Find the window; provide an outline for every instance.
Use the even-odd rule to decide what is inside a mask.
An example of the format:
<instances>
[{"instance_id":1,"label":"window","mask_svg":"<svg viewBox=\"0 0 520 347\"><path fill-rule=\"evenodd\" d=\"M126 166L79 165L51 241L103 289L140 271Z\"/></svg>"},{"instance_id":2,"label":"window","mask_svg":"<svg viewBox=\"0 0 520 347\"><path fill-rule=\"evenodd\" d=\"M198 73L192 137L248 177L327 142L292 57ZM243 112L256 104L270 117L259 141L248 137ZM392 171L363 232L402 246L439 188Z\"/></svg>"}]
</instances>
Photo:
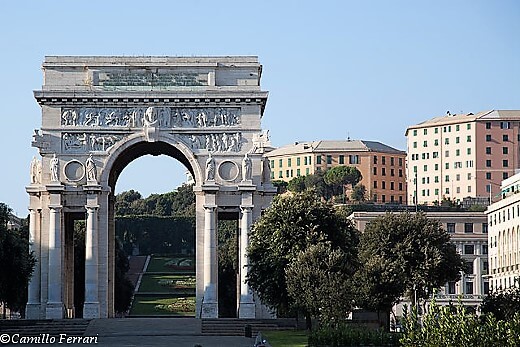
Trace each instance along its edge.
<instances>
[{"instance_id":1,"label":"window","mask_svg":"<svg viewBox=\"0 0 520 347\"><path fill-rule=\"evenodd\" d=\"M449 163L445 163L445 169L449 169Z\"/></svg>"},{"instance_id":2,"label":"window","mask_svg":"<svg viewBox=\"0 0 520 347\"><path fill-rule=\"evenodd\" d=\"M287 162L288 167L291 167L292 161L292 160L293 159L289 158L288 157Z\"/></svg>"},{"instance_id":3,"label":"window","mask_svg":"<svg viewBox=\"0 0 520 347\"><path fill-rule=\"evenodd\" d=\"M394 182L390 182L390 190L394 190Z\"/></svg>"},{"instance_id":4,"label":"window","mask_svg":"<svg viewBox=\"0 0 520 347\"><path fill-rule=\"evenodd\" d=\"M435 164L434 169L435 167L435 171L438 171L439 169L439 164Z\"/></svg>"},{"instance_id":5,"label":"window","mask_svg":"<svg viewBox=\"0 0 520 347\"><path fill-rule=\"evenodd\" d=\"M460 130L460 126L458 123L456 126L456 131L459 131Z\"/></svg>"},{"instance_id":6,"label":"window","mask_svg":"<svg viewBox=\"0 0 520 347\"><path fill-rule=\"evenodd\" d=\"M491 154L492 152L491 151L491 147L486 147L486 154Z\"/></svg>"},{"instance_id":7,"label":"window","mask_svg":"<svg viewBox=\"0 0 520 347\"><path fill-rule=\"evenodd\" d=\"M467 130L470 130L471 128L471 123L468 123L467 126Z\"/></svg>"},{"instance_id":8,"label":"window","mask_svg":"<svg viewBox=\"0 0 520 347\"><path fill-rule=\"evenodd\" d=\"M503 147L503 154L508 154L508 147Z\"/></svg>"},{"instance_id":9,"label":"window","mask_svg":"<svg viewBox=\"0 0 520 347\"><path fill-rule=\"evenodd\" d=\"M433 152L432 156L434 157L432 158L438 158L438 152Z\"/></svg>"},{"instance_id":10,"label":"window","mask_svg":"<svg viewBox=\"0 0 520 347\"><path fill-rule=\"evenodd\" d=\"M290 177L290 170L286 170L286 177Z\"/></svg>"},{"instance_id":11,"label":"window","mask_svg":"<svg viewBox=\"0 0 520 347\"><path fill-rule=\"evenodd\" d=\"M484 255L488 254L488 245L482 245L482 254Z\"/></svg>"},{"instance_id":12,"label":"window","mask_svg":"<svg viewBox=\"0 0 520 347\"><path fill-rule=\"evenodd\" d=\"M308 168L306 168L306 175L309 175L310 173L310 169Z\"/></svg>"},{"instance_id":13,"label":"window","mask_svg":"<svg viewBox=\"0 0 520 347\"><path fill-rule=\"evenodd\" d=\"M467 154L470 155L471 155L471 148L467 148Z\"/></svg>"},{"instance_id":14,"label":"window","mask_svg":"<svg viewBox=\"0 0 520 347\"><path fill-rule=\"evenodd\" d=\"M344 164L344 155L340 155L339 158L339 164Z\"/></svg>"},{"instance_id":15,"label":"window","mask_svg":"<svg viewBox=\"0 0 520 347\"><path fill-rule=\"evenodd\" d=\"M486 178L487 180L491 180L492 179L491 176L491 172L486 172Z\"/></svg>"},{"instance_id":16,"label":"window","mask_svg":"<svg viewBox=\"0 0 520 347\"><path fill-rule=\"evenodd\" d=\"M434 183L439 183L439 176L435 176L434 179Z\"/></svg>"},{"instance_id":17,"label":"window","mask_svg":"<svg viewBox=\"0 0 520 347\"><path fill-rule=\"evenodd\" d=\"M273 181L275 177L274 172L275 171L271 171L271 178Z\"/></svg>"},{"instance_id":18,"label":"window","mask_svg":"<svg viewBox=\"0 0 520 347\"><path fill-rule=\"evenodd\" d=\"M464 232L467 233L473 233L473 223L465 223L464 226Z\"/></svg>"},{"instance_id":19,"label":"window","mask_svg":"<svg viewBox=\"0 0 520 347\"><path fill-rule=\"evenodd\" d=\"M413 131L413 136L417 136L417 131L415 128Z\"/></svg>"},{"instance_id":20,"label":"window","mask_svg":"<svg viewBox=\"0 0 520 347\"><path fill-rule=\"evenodd\" d=\"M301 159L302 158L298 157L296 159L296 165L299 166L301 165Z\"/></svg>"},{"instance_id":21,"label":"window","mask_svg":"<svg viewBox=\"0 0 520 347\"><path fill-rule=\"evenodd\" d=\"M316 160L316 164L321 164L321 155L317 155Z\"/></svg>"},{"instance_id":22,"label":"window","mask_svg":"<svg viewBox=\"0 0 520 347\"><path fill-rule=\"evenodd\" d=\"M460 149L456 149L456 156L460 156Z\"/></svg>"},{"instance_id":23,"label":"window","mask_svg":"<svg viewBox=\"0 0 520 347\"><path fill-rule=\"evenodd\" d=\"M403 165L403 158L398 158L398 165L401 166Z\"/></svg>"},{"instance_id":24,"label":"window","mask_svg":"<svg viewBox=\"0 0 520 347\"><path fill-rule=\"evenodd\" d=\"M301 172L300 169L297 169L297 175L298 177L301 176Z\"/></svg>"},{"instance_id":25,"label":"window","mask_svg":"<svg viewBox=\"0 0 520 347\"><path fill-rule=\"evenodd\" d=\"M486 140L487 142L491 142L492 141L491 136L492 135L488 134L486 136Z\"/></svg>"},{"instance_id":26,"label":"window","mask_svg":"<svg viewBox=\"0 0 520 347\"><path fill-rule=\"evenodd\" d=\"M473 282L471 281L467 281L465 284L465 294L473 294Z\"/></svg>"},{"instance_id":27,"label":"window","mask_svg":"<svg viewBox=\"0 0 520 347\"><path fill-rule=\"evenodd\" d=\"M271 160L271 168L274 168L275 167L275 163L274 165L275 161L273 160Z\"/></svg>"},{"instance_id":28,"label":"window","mask_svg":"<svg viewBox=\"0 0 520 347\"><path fill-rule=\"evenodd\" d=\"M457 145L460 141L460 137L456 137L455 139L455 143L457 143Z\"/></svg>"},{"instance_id":29,"label":"window","mask_svg":"<svg viewBox=\"0 0 520 347\"><path fill-rule=\"evenodd\" d=\"M427 147L427 141L425 141L427 140L423 141L423 147Z\"/></svg>"},{"instance_id":30,"label":"window","mask_svg":"<svg viewBox=\"0 0 520 347\"><path fill-rule=\"evenodd\" d=\"M377 167L373 167L373 175L377 175Z\"/></svg>"},{"instance_id":31,"label":"window","mask_svg":"<svg viewBox=\"0 0 520 347\"><path fill-rule=\"evenodd\" d=\"M438 128L434 128L434 133L437 134L438 132Z\"/></svg>"},{"instance_id":32,"label":"window","mask_svg":"<svg viewBox=\"0 0 520 347\"><path fill-rule=\"evenodd\" d=\"M392 168L390 172L390 176L395 176L395 172L393 168Z\"/></svg>"},{"instance_id":33,"label":"window","mask_svg":"<svg viewBox=\"0 0 520 347\"><path fill-rule=\"evenodd\" d=\"M471 142L471 135L467 135L467 142Z\"/></svg>"},{"instance_id":34,"label":"window","mask_svg":"<svg viewBox=\"0 0 520 347\"><path fill-rule=\"evenodd\" d=\"M469 254L467 255L472 254L470 255L474 254L475 248L474 250L474 245L464 245L464 254ZM471 271L470 273L472 273Z\"/></svg>"},{"instance_id":35,"label":"window","mask_svg":"<svg viewBox=\"0 0 520 347\"><path fill-rule=\"evenodd\" d=\"M283 178L283 173L284 172L280 171L279 172L278 178Z\"/></svg>"},{"instance_id":36,"label":"window","mask_svg":"<svg viewBox=\"0 0 520 347\"><path fill-rule=\"evenodd\" d=\"M438 196L439 194L439 190L437 187L435 190L435 195Z\"/></svg>"},{"instance_id":37,"label":"window","mask_svg":"<svg viewBox=\"0 0 520 347\"><path fill-rule=\"evenodd\" d=\"M427 129L424 129L423 132L424 135L427 135Z\"/></svg>"},{"instance_id":38,"label":"window","mask_svg":"<svg viewBox=\"0 0 520 347\"><path fill-rule=\"evenodd\" d=\"M486 160L486 167L491 167L491 160Z\"/></svg>"},{"instance_id":39,"label":"window","mask_svg":"<svg viewBox=\"0 0 520 347\"><path fill-rule=\"evenodd\" d=\"M403 177L403 173L402 169L399 169L399 177Z\"/></svg>"},{"instance_id":40,"label":"window","mask_svg":"<svg viewBox=\"0 0 520 347\"><path fill-rule=\"evenodd\" d=\"M482 233L488 233L488 223L482 223Z\"/></svg>"},{"instance_id":41,"label":"window","mask_svg":"<svg viewBox=\"0 0 520 347\"><path fill-rule=\"evenodd\" d=\"M399 191L402 191L403 190L403 186L402 182L399 182L398 187L399 187Z\"/></svg>"},{"instance_id":42,"label":"window","mask_svg":"<svg viewBox=\"0 0 520 347\"><path fill-rule=\"evenodd\" d=\"M449 157L449 152L447 149L445 152L445 156L446 158Z\"/></svg>"},{"instance_id":43,"label":"window","mask_svg":"<svg viewBox=\"0 0 520 347\"><path fill-rule=\"evenodd\" d=\"M426 172L427 172L428 167L426 166L428 165L424 165L423 167L423 171Z\"/></svg>"},{"instance_id":44,"label":"window","mask_svg":"<svg viewBox=\"0 0 520 347\"><path fill-rule=\"evenodd\" d=\"M386 195L383 194L381 197L381 200L384 204L386 201Z\"/></svg>"},{"instance_id":45,"label":"window","mask_svg":"<svg viewBox=\"0 0 520 347\"><path fill-rule=\"evenodd\" d=\"M460 174L456 174L456 181L460 181Z\"/></svg>"},{"instance_id":46,"label":"window","mask_svg":"<svg viewBox=\"0 0 520 347\"><path fill-rule=\"evenodd\" d=\"M390 160L390 165L393 166L394 166L394 157L391 157Z\"/></svg>"},{"instance_id":47,"label":"window","mask_svg":"<svg viewBox=\"0 0 520 347\"><path fill-rule=\"evenodd\" d=\"M447 232L450 233L455 233L455 223L447 223Z\"/></svg>"},{"instance_id":48,"label":"window","mask_svg":"<svg viewBox=\"0 0 520 347\"><path fill-rule=\"evenodd\" d=\"M383 166L383 168L381 168L381 172L382 176L386 176L386 170Z\"/></svg>"},{"instance_id":49,"label":"window","mask_svg":"<svg viewBox=\"0 0 520 347\"><path fill-rule=\"evenodd\" d=\"M327 163L328 164L332 164L332 157L331 155L327 155L326 159Z\"/></svg>"},{"instance_id":50,"label":"window","mask_svg":"<svg viewBox=\"0 0 520 347\"><path fill-rule=\"evenodd\" d=\"M467 179L470 180L472 179L472 173L467 173Z\"/></svg>"},{"instance_id":51,"label":"window","mask_svg":"<svg viewBox=\"0 0 520 347\"><path fill-rule=\"evenodd\" d=\"M490 282L486 281L484 282L483 283L484 287L483 289L483 293L484 295L488 295L490 291L490 288L489 283Z\"/></svg>"},{"instance_id":52,"label":"window","mask_svg":"<svg viewBox=\"0 0 520 347\"><path fill-rule=\"evenodd\" d=\"M507 179L508 177L508 172L503 172L503 179Z\"/></svg>"},{"instance_id":53,"label":"window","mask_svg":"<svg viewBox=\"0 0 520 347\"><path fill-rule=\"evenodd\" d=\"M377 189L375 188L379 187L377 185L377 181L374 181L373 184L373 188Z\"/></svg>"},{"instance_id":54,"label":"window","mask_svg":"<svg viewBox=\"0 0 520 347\"><path fill-rule=\"evenodd\" d=\"M446 187L445 190L445 194L450 194L450 192L449 187Z\"/></svg>"},{"instance_id":55,"label":"window","mask_svg":"<svg viewBox=\"0 0 520 347\"><path fill-rule=\"evenodd\" d=\"M456 294L456 282L452 281L448 282L448 290L447 294L452 295Z\"/></svg>"},{"instance_id":56,"label":"window","mask_svg":"<svg viewBox=\"0 0 520 347\"><path fill-rule=\"evenodd\" d=\"M503 161L503 167L508 167L508 161L509 160L505 159Z\"/></svg>"},{"instance_id":57,"label":"window","mask_svg":"<svg viewBox=\"0 0 520 347\"><path fill-rule=\"evenodd\" d=\"M378 163L378 159L376 155L374 155L373 158L373 164L377 164Z\"/></svg>"},{"instance_id":58,"label":"window","mask_svg":"<svg viewBox=\"0 0 520 347\"><path fill-rule=\"evenodd\" d=\"M413 142L413 148L417 148L417 142Z\"/></svg>"},{"instance_id":59,"label":"window","mask_svg":"<svg viewBox=\"0 0 520 347\"><path fill-rule=\"evenodd\" d=\"M359 155L349 155L349 163L352 164L359 164Z\"/></svg>"},{"instance_id":60,"label":"window","mask_svg":"<svg viewBox=\"0 0 520 347\"><path fill-rule=\"evenodd\" d=\"M434 146L438 146L439 142L438 139L435 139L434 142Z\"/></svg>"},{"instance_id":61,"label":"window","mask_svg":"<svg viewBox=\"0 0 520 347\"><path fill-rule=\"evenodd\" d=\"M283 160L281 159L279 159L279 167L281 168L283 165Z\"/></svg>"},{"instance_id":62,"label":"window","mask_svg":"<svg viewBox=\"0 0 520 347\"><path fill-rule=\"evenodd\" d=\"M449 143L449 138L445 138L445 144L448 145Z\"/></svg>"},{"instance_id":63,"label":"window","mask_svg":"<svg viewBox=\"0 0 520 347\"><path fill-rule=\"evenodd\" d=\"M308 158L308 165L311 165L312 161L311 159L313 158L310 156Z\"/></svg>"},{"instance_id":64,"label":"window","mask_svg":"<svg viewBox=\"0 0 520 347\"><path fill-rule=\"evenodd\" d=\"M500 128L503 129L510 129L511 127L511 123L509 122L500 122Z\"/></svg>"},{"instance_id":65,"label":"window","mask_svg":"<svg viewBox=\"0 0 520 347\"><path fill-rule=\"evenodd\" d=\"M473 160L468 160L470 161L466 161L466 167L468 168L473 167Z\"/></svg>"},{"instance_id":66,"label":"window","mask_svg":"<svg viewBox=\"0 0 520 347\"><path fill-rule=\"evenodd\" d=\"M486 122L486 129L491 129L491 122Z\"/></svg>"},{"instance_id":67,"label":"window","mask_svg":"<svg viewBox=\"0 0 520 347\"><path fill-rule=\"evenodd\" d=\"M449 182L450 180L450 176L449 175L445 175L445 182Z\"/></svg>"},{"instance_id":68,"label":"window","mask_svg":"<svg viewBox=\"0 0 520 347\"><path fill-rule=\"evenodd\" d=\"M508 135L507 134L503 134L502 138L503 136L503 141L506 142L508 141Z\"/></svg>"},{"instance_id":69,"label":"window","mask_svg":"<svg viewBox=\"0 0 520 347\"><path fill-rule=\"evenodd\" d=\"M417 166L414 166L413 168L413 172L416 173L417 173Z\"/></svg>"},{"instance_id":70,"label":"window","mask_svg":"<svg viewBox=\"0 0 520 347\"><path fill-rule=\"evenodd\" d=\"M471 190L471 186L467 186L467 192L470 193L471 193L472 189Z\"/></svg>"},{"instance_id":71,"label":"window","mask_svg":"<svg viewBox=\"0 0 520 347\"><path fill-rule=\"evenodd\" d=\"M382 165L386 165L386 158L387 157L383 156L381 158Z\"/></svg>"}]
</instances>

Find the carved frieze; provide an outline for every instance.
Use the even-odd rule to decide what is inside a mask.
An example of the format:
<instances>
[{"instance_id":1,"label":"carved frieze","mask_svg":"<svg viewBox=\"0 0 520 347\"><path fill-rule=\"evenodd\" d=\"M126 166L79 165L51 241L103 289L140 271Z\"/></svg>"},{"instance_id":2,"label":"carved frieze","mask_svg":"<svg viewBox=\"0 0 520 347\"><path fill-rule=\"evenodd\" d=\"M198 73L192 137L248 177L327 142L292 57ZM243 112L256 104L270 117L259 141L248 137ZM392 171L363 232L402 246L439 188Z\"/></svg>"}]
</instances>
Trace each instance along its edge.
<instances>
[{"instance_id":1,"label":"carved frieze","mask_svg":"<svg viewBox=\"0 0 520 347\"><path fill-rule=\"evenodd\" d=\"M67 108L62 109L61 118L61 125L64 127L111 127L128 128L141 127L153 125L160 128L195 128L218 127L232 127L240 125L241 117L239 108L224 108L220 107L216 108L184 108L151 106L151 107L117 108L91 108L87 107Z\"/></svg>"},{"instance_id":2,"label":"carved frieze","mask_svg":"<svg viewBox=\"0 0 520 347\"><path fill-rule=\"evenodd\" d=\"M107 151L117 142L123 138L123 135L119 134L95 133L71 133L67 132L62 134L62 148L63 152L69 152L78 153L92 151Z\"/></svg>"},{"instance_id":3,"label":"carved frieze","mask_svg":"<svg viewBox=\"0 0 520 347\"><path fill-rule=\"evenodd\" d=\"M235 133L202 134L189 134L180 136L181 139L193 150L205 149L211 152L239 152L244 141L241 133L237 132Z\"/></svg>"}]
</instances>

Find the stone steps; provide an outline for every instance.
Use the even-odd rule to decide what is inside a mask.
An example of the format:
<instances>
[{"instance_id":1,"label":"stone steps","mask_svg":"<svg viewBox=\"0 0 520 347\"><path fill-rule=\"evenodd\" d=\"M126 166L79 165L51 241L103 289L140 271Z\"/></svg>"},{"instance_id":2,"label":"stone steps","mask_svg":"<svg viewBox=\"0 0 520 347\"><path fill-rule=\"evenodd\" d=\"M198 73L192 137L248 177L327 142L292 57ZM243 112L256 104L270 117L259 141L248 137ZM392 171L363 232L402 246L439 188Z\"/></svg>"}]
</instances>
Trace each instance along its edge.
<instances>
[{"instance_id":1,"label":"stone steps","mask_svg":"<svg viewBox=\"0 0 520 347\"><path fill-rule=\"evenodd\" d=\"M22 319L20 320L0 320L0 333L13 334L20 334L20 336L37 336L41 334L48 334L52 336L57 336L60 334L66 334L69 336L83 336L91 320L81 319L59 320L26 320Z\"/></svg>"},{"instance_id":2,"label":"stone steps","mask_svg":"<svg viewBox=\"0 0 520 347\"><path fill-rule=\"evenodd\" d=\"M261 331L288 329L295 329L295 320L275 319L258 320L248 319L232 319L221 318L219 319L203 319L202 322L201 329L202 335L213 336L246 336L246 326L249 326L251 330L251 336L254 337Z\"/></svg>"}]
</instances>

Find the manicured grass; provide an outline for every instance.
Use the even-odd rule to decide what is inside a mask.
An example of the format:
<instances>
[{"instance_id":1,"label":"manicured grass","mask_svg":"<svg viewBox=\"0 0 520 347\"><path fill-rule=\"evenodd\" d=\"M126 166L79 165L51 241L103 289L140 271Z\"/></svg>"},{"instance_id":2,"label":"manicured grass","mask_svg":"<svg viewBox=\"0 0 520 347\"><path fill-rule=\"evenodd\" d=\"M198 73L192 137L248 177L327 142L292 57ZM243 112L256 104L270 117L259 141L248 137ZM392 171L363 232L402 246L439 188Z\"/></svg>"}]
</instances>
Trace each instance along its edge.
<instances>
[{"instance_id":1,"label":"manicured grass","mask_svg":"<svg viewBox=\"0 0 520 347\"><path fill-rule=\"evenodd\" d=\"M178 311L165 309L165 306L175 304L180 298L163 297L157 296L142 296L138 294L135 295L131 310L130 311L130 315L163 315L190 316L194 316L195 306L195 297L185 298L188 303L189 312Z\"/></svg>"},{"instance_id":2,"label":"manicured grass","mask_svg":"<svg viewBox=\"0 0 520 347\"><path fill-rule=\"evenodd\" d=\"M195 262L193 257L188 256L184 257L178 256L173 256L169 257L165 256L153 256L150 261L147 268L147 272L164 272L170 273L181 272L186 273L195 272Z\"/></svg>"},{"instance_id":3,"label":"manicured grass","mask_svg":"<svg viewBox=\"0 0 520 347\"><path fill-rule=\"evenodd\" d=\"M307 346L308 339L305 331L295 330L282 330L278 331L270 331L262 332L262 336L268 341L270 345L278 347L303 347Z\"/></svg>"},{"instance_id":4,"label":"manicured grass","mask_svg":"<svg viewBox=\"0 0 520 347\"><path fill-rule=\"evenodd\" d=\"M184 275L176 275L154 274L144 274L142 278L141 283L139 287L139 292L174 293L188 293L195 292L194 276Z\"/></svg>"}]
</instances>

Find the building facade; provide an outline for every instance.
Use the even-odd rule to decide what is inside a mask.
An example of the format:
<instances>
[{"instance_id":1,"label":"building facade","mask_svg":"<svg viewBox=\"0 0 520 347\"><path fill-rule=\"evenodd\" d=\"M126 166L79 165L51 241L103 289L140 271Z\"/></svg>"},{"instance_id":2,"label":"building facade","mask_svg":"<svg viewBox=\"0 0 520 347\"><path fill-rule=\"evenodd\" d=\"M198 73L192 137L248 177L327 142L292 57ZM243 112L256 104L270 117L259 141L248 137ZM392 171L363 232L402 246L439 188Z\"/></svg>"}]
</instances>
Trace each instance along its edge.
<instances>
[{"instance_id":1,"label":"building facade","mask_svg":"<svg viewBox=\"0 0 520 347\"><path fill-rule=\"evenodd\" d=\"M489 282L487 276L489 270L488 255L488 226L485 212L427 212L425 216L439 221L444 229L451 235L451 241L455 244L457 251L462 257L466 264L466 271L462 273L459 281L448 282L436 295L436 301L440 304L456 303L461 296L463 304L469 308L477 310L484 297L489 291ZM360 232L364 231L368 223L378 217L383 216L386 212L354 212L350 217L356 227ZM402 305L396 306L396 315L402 314Z\"/></svg>"},{"instance_id":2,"label":"building facade","mask_svg":"<svg viewBox=\"0 0 520 347\"><path fill-rule=\"evenodd\" d=\"M449 114L431 119L410 127L406 130L407 144L407 165L408 199L409 203L434 204L446 199L460 201L468 197L487 202L499 193L500 182L513 174L520 167L519 156L519 146L520 110L494 110L471 114Z\"/></svg>"},{"instance_id":3,"label":"building facade","mask_svg":"<svg viewBox=\"0 0 520 347\"><path fill-rule=\"evenodd\" d=\"M333 167L343 165L356 167L362 174L361 183L366 187L367 199L379 203L393 203L406 204L406 189L405 166L406 153L379 142L358 140L330 141L322 140L309 142L298 142L278 148L266 154L270 162L272 180L282 180L287 182L296 177L313 174L320 170L324 171Z\"/></svg>"},{"instance_id":4,"label":"building facade","mask_svg":"<svg viewBox=\"0 0 520 347\"><path fill-rule=\"evenodd\" d=\"M501 187L502 199L489 206L487 211L489 228L488 242L489 246L490 276L491 287L495 289L502 288L507 288L519 284L520 272L519 268L520 260L519 246L520 242L520 193L520 174L517 174L505 180L504 180Z\"/></svg>"}]
</instances>

